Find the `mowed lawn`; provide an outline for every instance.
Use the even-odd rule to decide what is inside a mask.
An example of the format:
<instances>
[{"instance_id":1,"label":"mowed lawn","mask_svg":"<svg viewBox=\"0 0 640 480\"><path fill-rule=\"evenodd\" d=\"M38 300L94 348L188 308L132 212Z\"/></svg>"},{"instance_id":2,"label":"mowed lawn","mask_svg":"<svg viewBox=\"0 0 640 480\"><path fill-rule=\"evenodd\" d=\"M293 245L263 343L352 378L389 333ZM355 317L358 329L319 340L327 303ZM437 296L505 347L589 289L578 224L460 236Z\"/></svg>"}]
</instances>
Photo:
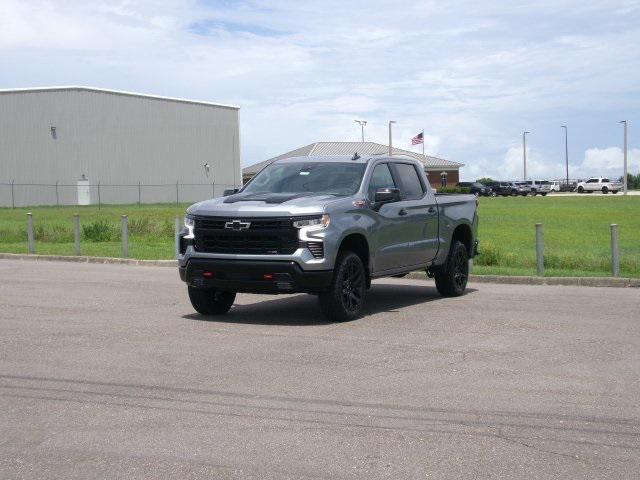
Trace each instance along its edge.
<instances>
[{"instance_id":1,"label":"mowed lawn","mask_svg":"<svg viewBox=\"0 0 640 480\"><path fill-rule=\"evenodd\" d=\"M640 196L625 197L619 195L564 197L558 196L536 197L480 198L480 255L475 259L474 274L535 275L535 222L544 224L546 274L556 276L610 276L610 223L619 224L621 260L621 272L623 276L640 277ZM128 214L130 232L129 257L143 259L168 259L173 257L174 241L173 234L176 215L182 216L188 205L126 205L94 207L47 207L0 209L0 252L27 253L26 235L27 211L33 212L36 235L36 253L73 255L73 213L80 213L82 226L82 255L120 257L120 215Z\"/></svg>"}]
</instances>

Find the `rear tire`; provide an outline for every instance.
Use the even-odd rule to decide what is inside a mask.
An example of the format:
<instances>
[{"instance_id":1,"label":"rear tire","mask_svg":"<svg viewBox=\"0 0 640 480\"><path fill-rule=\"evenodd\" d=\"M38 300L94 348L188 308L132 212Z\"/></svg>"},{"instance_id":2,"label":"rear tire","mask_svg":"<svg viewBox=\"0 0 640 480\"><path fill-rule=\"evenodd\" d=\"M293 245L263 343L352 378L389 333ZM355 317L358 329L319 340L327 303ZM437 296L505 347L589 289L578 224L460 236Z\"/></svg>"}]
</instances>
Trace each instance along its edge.
<instances>
[{"instance_id":1,"label":"rear tire","mask_svg":"<svg viewBox=\"0 0 640 480\"><path fill-rule=\"evenodd\" d=\"M546 193L541 193L542 196L546 196L548 194Z\"/></svg>"},{"instance_id":2,"label":"rear tire","mask_svg":"<svg viewBox=\"0 0 640 480\"><path fill-rule=\"evenodd\" d=\"M469 272L469 259L466 246L462 242L455 240L452 245L445 265L436 271L434 275L436 287L439 293L443 296L448 297L459 296L463 294L466 288Z\"/></svg>"},{"instance_id":3,"label":"rear tire","mask_svg":"<svg viewBox=\"0 0 640 480\"><path fill-rule=\"evenodd\" d=\"M612 190L611 192L612 194L616 194L619 192L616 190Z\"/></svg>"},{"instance_id":4,"label":"rear tire","mask_svg":"<svg viewBox=\"0 0 640 480\"><path fill-rule=\"evenodd\" d=\"M364 303L364 299L367 282L367 275L362 261L358 255L350 251L345 251L337 258L333 279L328 291L322 292L319 296L320 309L328 320L336 322L342 322L356 319L360 314Z\"/></svg>"},{"instance_id":5,"label":"rear tire","mask_svg":"<svg viewBox=\"0 0 640 480\"><path fill-rule=\"evenodd\" d=\"M219 315L227 313L235 301L236 292L221 291L214 289L201 289L189 286L188 291L189 298L194 309L199 313L203 315Z\"/></svg>"}]
</instances>

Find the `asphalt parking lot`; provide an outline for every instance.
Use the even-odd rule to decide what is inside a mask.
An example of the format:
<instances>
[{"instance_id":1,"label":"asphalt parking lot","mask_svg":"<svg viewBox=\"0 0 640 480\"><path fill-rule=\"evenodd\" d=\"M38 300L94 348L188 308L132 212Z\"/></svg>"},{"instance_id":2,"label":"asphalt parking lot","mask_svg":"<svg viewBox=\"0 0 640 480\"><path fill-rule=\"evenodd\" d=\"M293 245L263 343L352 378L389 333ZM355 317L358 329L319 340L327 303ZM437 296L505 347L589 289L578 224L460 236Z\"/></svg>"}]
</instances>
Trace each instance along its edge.
<instances>
[{"instance_id":1,"label":"asphalt parking lot","mask_svg":"<svg viewBox=\"0 0 640 480\"><path fill-rule=\"evenodd\" d=\"M335 478L616 478L637 478L640 467L640 291L636 289L472 284L466 297L441 299L430 282L397 279L374 283L365 317L346 324L327 324L319 314L314 297L241 295L229 315L208 322L193 312L174 268L0 260L0 478Z\"/></svg>"}]
</instances>

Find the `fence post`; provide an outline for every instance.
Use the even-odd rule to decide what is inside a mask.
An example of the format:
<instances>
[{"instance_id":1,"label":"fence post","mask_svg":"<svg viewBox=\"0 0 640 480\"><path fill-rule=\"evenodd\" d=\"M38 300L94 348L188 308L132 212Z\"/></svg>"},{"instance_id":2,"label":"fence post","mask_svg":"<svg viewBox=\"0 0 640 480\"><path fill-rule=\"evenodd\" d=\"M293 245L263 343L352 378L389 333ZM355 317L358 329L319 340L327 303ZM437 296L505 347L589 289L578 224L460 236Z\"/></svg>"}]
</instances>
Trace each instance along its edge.
<instances>
[{"instance_id":1,"label":"fence post","mask_svg":"<svg viewBox=\"0 0 640 480\"><path fill-rule=\"evenodd\" d=\"M98 201L99 211L101 208L101 195L100 186L100 182L99 180L97 186L98 197Z\"/></svg>"},{"instance_id":2,"label":"fence post","mask_svg":"<svg viewBox=\"0 0 640 480\"><path fill-rule=\"evenodd\" d=\"M122 258L128 258L128 219L127 215L122 215L121 218L122 240Z\"/></svg>"},{"instance_id":3,"label":"fence post","mask_svg":"<svg viewBox=\"0 0 640 480\"><path fill-rule=\"evenodd\" d=\"M611 234L611 259L612 277L620 277L620 262L618 236L618 224L610 224Z\"/></svg>"},{"instance_id":4,"label":"fence post","mask_svg":"<svg viewBox=\"0 0 640 480\"><path fill-rule=\"evenodd\" d=\"M212 198L215 198L215 185L216 184L212 183Z\"/></svg>"},{"instance_id":5,"label":"fence post","mask_svg":"<svg viewBox=\"0 0 640 480\"><path fill-rule=\"evenodd\" d=\"M15 208L15 204L14 189L14 181L12 178L11 185L11 192L12 204L12 208Z\"/></svg>"},{"instance_id":6,"label":"fence post","mask_svg":"<svg viewBox=\"0 0 640 480\"><path fill-rule=\"evenodd\" d=\"M74 235L75 251L75 255L78 256L81 254L80 243L80 217L78 213L74 213Z\"/></svg>"},{"instance_id":7,"label":"fence post","mask_svg":"<svg viewBox=\"0 0 640 480\"><path fill-rule=\"evenodd\" d=\"M177 180L176 183L176 206L179 206L179 184Z\"/></svg>"},{"instance_id":8,"label":"fence post","mask_svg":"<svg viewBox=\"0 0 640 480\"><path fill-rule=\"evenodd\" d=\"M59 181L57 180L55 185L56 201L56 205L59 206L59 194L58 187Z\"/></svg>"},{"instance_id":9,"label":"fence post","mask_svg":"<svg viewBox=\"0 0 640 480\"><path fill-rule=\"evenodd\" d=\"M138 185L138 204L140 207L141 201L141 183L139 180Z\"/></svg>"},{"instance_id":10,"label":"fence post","mask_svg":"<svg viewBox=\"0 0 640 480\"><path fill-rule=\"evenodd\" d=\"M34 254L35 252L35 247L34 232L32 212L27 212L28 220L27 230L28 238L28 253L30 254Z\"/></svg>"},{"instance_id":11,"label":"fence post","mask_svg":"<svg viewBox=\"0 0 640 480\"><path fill-rule=\"evenodd\" d=\"M543 227L542 223L536 223L536 248L537 270L537 275L542 276L544 275L544 246Z\"/></svg>"},{"instance_id":12,"label":"fence post","mask_svg":"<svg viewBox=\"0 0 640 480\"><path fill-rule=\"evenodd\" d=\"M180 239L179 235L181 228L181 218L180 216L176 216L175 221L175 254L176 258L177 258L180 252Z\"/></svg>"}]
</instances>

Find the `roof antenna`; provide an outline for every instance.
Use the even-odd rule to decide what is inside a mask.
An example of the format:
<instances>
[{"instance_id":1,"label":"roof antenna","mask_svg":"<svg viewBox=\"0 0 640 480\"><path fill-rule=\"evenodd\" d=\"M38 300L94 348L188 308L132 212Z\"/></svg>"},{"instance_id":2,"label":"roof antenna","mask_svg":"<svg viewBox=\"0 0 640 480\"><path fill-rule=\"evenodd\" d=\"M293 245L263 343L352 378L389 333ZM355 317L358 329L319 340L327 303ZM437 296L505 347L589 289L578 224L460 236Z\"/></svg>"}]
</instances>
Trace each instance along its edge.
<instances>
[{"instance_id":1,"label":"roof antenna","mask_svg":"<svg viewBox=\"0 0 640 480\"><path fill-rule=\"evenodd\" d=\"M357 160L361 158L356 151L351 159L353 161Z\"/></svg>"}]
</instances>

